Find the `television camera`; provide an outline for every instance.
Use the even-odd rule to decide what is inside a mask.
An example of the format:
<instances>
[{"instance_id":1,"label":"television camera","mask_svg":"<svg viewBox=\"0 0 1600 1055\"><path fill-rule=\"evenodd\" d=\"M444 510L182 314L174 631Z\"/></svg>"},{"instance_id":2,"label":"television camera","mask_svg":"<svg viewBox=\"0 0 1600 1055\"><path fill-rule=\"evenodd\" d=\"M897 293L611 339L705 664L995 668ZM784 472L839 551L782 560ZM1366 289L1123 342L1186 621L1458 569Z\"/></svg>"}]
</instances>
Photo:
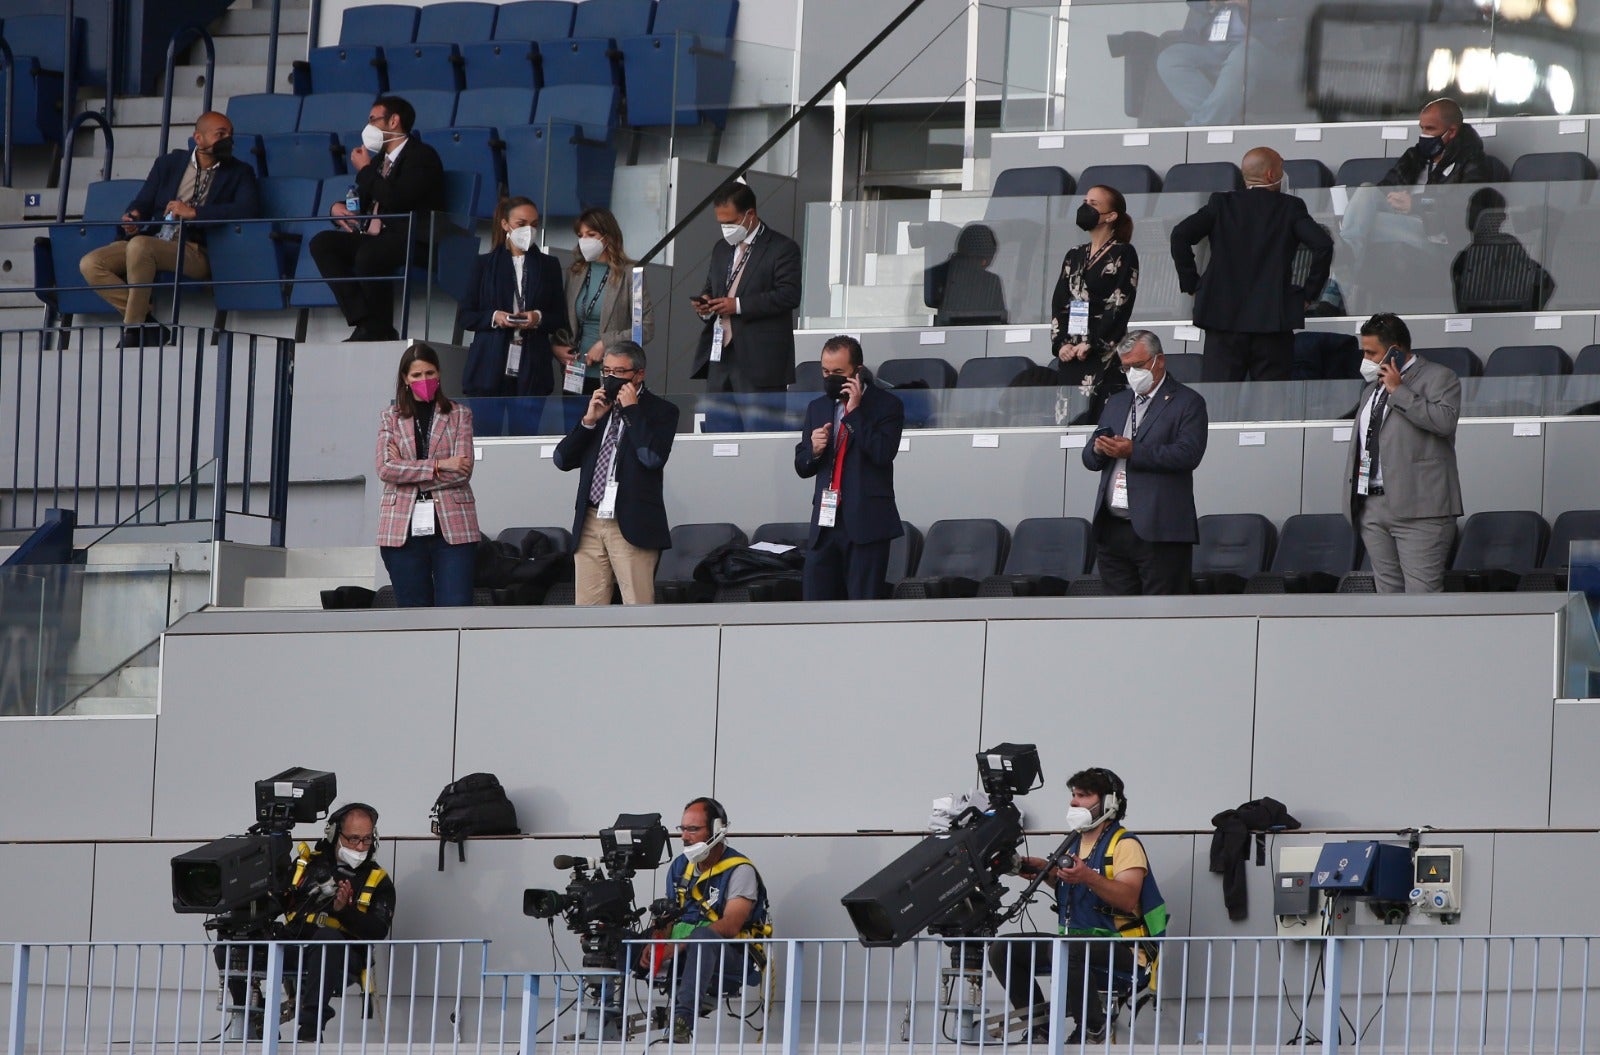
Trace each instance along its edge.
<instances>
[{"instance_id":1,"label":"television camera","mask_svg":"<svg viewBox=\"0 0 1600 1055\"><path fill-rule=\"evenodd\" d=\"M208 915L204 926L225 941L272 939L292 894L291 832L296 824L325 820L338 789L335 773L295 767L255 783L256 822L242 835L227 836L177 856L170 861L173 907L176 912Z\"/></svg>"}]
</instances>

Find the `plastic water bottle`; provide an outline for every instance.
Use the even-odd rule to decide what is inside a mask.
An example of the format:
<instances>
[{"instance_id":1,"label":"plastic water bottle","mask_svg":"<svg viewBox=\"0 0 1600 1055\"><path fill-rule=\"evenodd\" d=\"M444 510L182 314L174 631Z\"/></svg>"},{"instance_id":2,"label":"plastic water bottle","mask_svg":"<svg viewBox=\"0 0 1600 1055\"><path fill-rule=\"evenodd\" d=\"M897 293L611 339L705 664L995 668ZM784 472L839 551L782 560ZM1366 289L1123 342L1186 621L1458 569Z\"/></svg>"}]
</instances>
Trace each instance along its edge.
<instances>
[{"instance_id":1,"label":"plastic water bottle","mask_svg":"<svg viewBox=\"0 0 1600 1055\"><path fill-rule=\"evenodd\" d=\"M347 187L345 198L345 206L348 211L352 213L360 213L361 209L358 190L355 184L352 184Z\"/></svg>"}]
</instances>

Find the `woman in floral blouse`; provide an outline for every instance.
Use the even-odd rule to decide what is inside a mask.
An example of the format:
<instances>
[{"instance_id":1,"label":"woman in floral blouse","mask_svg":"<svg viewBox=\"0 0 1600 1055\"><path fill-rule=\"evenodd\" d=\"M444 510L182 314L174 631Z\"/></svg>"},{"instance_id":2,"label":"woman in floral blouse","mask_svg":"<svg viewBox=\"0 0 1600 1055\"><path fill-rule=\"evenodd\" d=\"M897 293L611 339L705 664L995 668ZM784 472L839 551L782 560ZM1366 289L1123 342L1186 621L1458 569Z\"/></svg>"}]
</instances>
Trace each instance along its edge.
<instances>
[{"instance_id":1,"label":"woman in floral blouse","mask_svg":"<svg viewBox=\"0 0 1600 1055\"><path fill-rule=\"evenodd\" d=\"M1092 399L1087 418L1095 421L1106 397L1126 386L1115 349L1126 333L1137 293L1139 266L1137 250L1130 244L1133 228L1122 193L1108 186L1089 187L1075 217L1079 227L1088 232L1091 240L1067 251L1052 299L1051 334L1062 386L1076 385Z\"/></svg>"}]
</instances>

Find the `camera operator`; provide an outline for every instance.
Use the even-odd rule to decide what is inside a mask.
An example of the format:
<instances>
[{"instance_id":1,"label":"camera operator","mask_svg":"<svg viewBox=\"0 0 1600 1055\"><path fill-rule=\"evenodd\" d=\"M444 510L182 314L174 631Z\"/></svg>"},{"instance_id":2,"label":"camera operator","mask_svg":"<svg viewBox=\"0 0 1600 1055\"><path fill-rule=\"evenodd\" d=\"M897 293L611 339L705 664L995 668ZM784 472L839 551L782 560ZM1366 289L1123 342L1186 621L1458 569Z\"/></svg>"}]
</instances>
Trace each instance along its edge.
<instances>
[{"instance_id":1,"label":"camera operator","mask_svg":"<svg viewBox=\"0 0 1600 1055\"><path fill-rule=\"evenodd\" d=\"M351 802L330 814L322 838L309 848L303 841L295 847L290 899L278 935L284 942L305 943L284 946L285 975L297 974L298 1041L318 1042L323 1027L334 1015L330 999L361 974L367 965L369 950L365 943L388 937L396 902L395 884L375 859L378 846L377 811L366 803ZM217 965L224 970L234 1006L246 1005L246 965L262 971L267 963L265 946L216 946ZM263 1011L251 1008L247 1034L252 1040L262 1037Z\"/></svg>"},{"instance_id":2,"label":"camera operator","mask_svg":"<svg viewBox=\"0 0 1600 1055\"><path fill-rule=\"evenodd\" d=\"M1166 912L1140 840L1119 823L1128 811L1123 784L1115 774L1103 768L1091 768L1074 774L1067 783L1072 796L1067 818L1066 856L1043 877L1056 892L1060 935L1130 939L1116 942L1067 942L1063 951L1067 973L1066 990L1075 1027L1065 1043L1102 1042L1106 1027L1106 1009L1101 1005L1099 991L1136 978L1137 939L1157 935L1165 931ZM1033 1008L1031 1040L1047 1040L1051 1012L1034 977L1052 969L1052 942L1040 940L991 944L989 963L1006 989L1013 1009ZM1046 868L1048 860L1026 856L1020 860L1020 874L1031 879Z\"/></svg>"},{"instance_id":3,"label":"camera operator","mask_svg":"<svg viewBox=\"0 0 1600 1055\"><path fill-rule=\"evenodd\" d=\"M717 945L713 956L707 943L730 939L764 938L771 935L766 889L752 861L726 843L728 816L721 804L711 797L698 797L686 805L681 822L683 852L672 861L667 879L668 918L674 921L668 936L677 943L657 952L659 970L672 969L676 977L673 1001L672 1041L690 1043L696 1016L708 1014L719 996L744 985L759 985L764 956L759 944Z\"/></svg>"}]
</instances>

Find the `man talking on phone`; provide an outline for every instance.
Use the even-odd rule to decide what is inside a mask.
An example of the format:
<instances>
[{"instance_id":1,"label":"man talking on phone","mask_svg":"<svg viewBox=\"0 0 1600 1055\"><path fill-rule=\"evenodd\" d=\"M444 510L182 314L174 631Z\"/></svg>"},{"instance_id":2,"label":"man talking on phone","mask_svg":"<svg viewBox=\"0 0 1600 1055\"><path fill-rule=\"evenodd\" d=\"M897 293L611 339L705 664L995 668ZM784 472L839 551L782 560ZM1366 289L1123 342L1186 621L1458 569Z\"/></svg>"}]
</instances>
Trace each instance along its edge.
<instances>
[{"instance_id":1,"label":"man talking on phone","mask_svg":"<svg viewBox=\"0 0 1600 1055\"><path fill-rule=\"evenodd\" d=\"M1461 401L1461 383L1454 371L1413 354L1408 326L1396 314L1377 313L1360 326L1361 372L1366 383L1351 438L1343 504L1371 559L1376 589L1380 593L1439 592L1463 507L1455 448L1455 436Z\"/></svg>"},{"instance_id":2,"label":"man talking on phone","mask_svg":"<svg viewBox=\"0 0 1600 1055\"><path fill-rule=\"evenodd\" d=\"M1047 1042L1053 1015L1073 1018L1075 1026L1065 1044L1099 1044L1105 1039L1106 1011L1100 1000L1101 991L1129 987L1152 964L1153 950L1140 948L1139 938L1158 937L1166 931L1166 909L1140 839L1121 826L1128 809L1124 785L1115 773L1100 767L1076 772L1067 782L1071 797L1066 819L1067 838L1055 863L1035 856L1019 859L1019 873L1030 880L1043 873L1042 883L1055 891L1059 935L1087 938L1121 938L1117 941L1068 941L1062 949L1068 1007L1051 1011L1034 977L1053 971L1054 943L1041 933L1032 941L997 941L989 947L989 962L1014 1008L1013 1022L1020 1018L1029 1042Z\"/></svg>"},{"instance_id":3,"label":"man talking on phone","mask_svg":"<svg viewBox=\"0 0 1600 1055\"><path fill-rule=\"evenodd\" d=\"M602 361L602 385L592 394L582 419L557 445L552 459L560 471L581 470L575 506L574 539L575 604L600 605L610 604L615 586L625 605L654 603L653 583L660 551L671 547L663 494L663 471L672 447L679 418L679 407L645 389L646 356L640 345L627 340L608 347Z\"/></svg>"}]
</instances>

